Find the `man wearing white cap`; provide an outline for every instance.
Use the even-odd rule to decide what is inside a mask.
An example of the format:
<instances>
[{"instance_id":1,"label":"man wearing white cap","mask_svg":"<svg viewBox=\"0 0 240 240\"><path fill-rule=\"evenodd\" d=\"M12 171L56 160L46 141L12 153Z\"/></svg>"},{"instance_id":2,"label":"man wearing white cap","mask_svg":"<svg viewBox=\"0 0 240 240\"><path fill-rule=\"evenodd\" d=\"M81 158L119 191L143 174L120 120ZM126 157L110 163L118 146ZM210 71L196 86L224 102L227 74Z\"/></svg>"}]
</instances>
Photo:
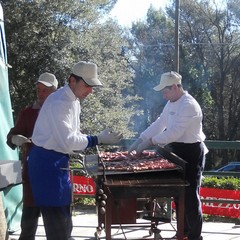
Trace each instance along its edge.
<instances>
[{"instance_id":1,"label":"man wearing white cap","mask_svg":"<svg viewBox=\"0 0 240 240\"><path fill-rule=\"evenodd\" d=\"M8 146L14 149L18 146L21 146L22 175L23 183L23 205L21 223L21 232L19 240L34 240L38 224L38 220L40 212L39 207L35 206L33 199L28 177L27 162L27 156L32 146L30 138L32 137L33 129L41 107L48 96L58 88L58 82L54 74L46 72L40 75L37 81L36 86L37 101L33 104L21 110L17 118L15 125L9 132L7 136L7 142Z\"/></svg>"},{"instance_id":2,"label":"man wearing white cap","mask_svg":"<svg viewBox=\"0 0 240 240\"><path fill-rule=\"evenodd\" d=\"M70 217L71 191L70 181L68 171L63 169L68 168L69 162L69 154L73 154L76 150L85 150L86 148L93 147L99 144L111 144L118 143L122 136L107 129L96 136L84 134L80 131L80 115L81 111L80 100L85 98L93 91L93 87L102 86L102 83L98 80L97 67L95 63L81 61L74 65L68 80L68 84L51 95L45 102L42 108L34 128L32 139L34 146L29 155L29 174L35 203L40 207L43 218L46 235L48 240L68 240L68 227L66 223Z\"/></svg>"},{"instance_id":3,"label":"man wearing white cap","mask_svg":"<svg viewBox=\"0 0 240 240\"><path fill-rule=\"evenodd\" d=\"M205 155L208 151L203 141L205 140L205 136L202 130L202 112L201 108L195 99L182 88L182 76L176 72L173 71L162 74L159 85L154 88L155 91L160 91L165 99L168 101L162 112L156 121L149 126L146 130L141 133L139 138L135 141L129 149L129 153L138 155L142 153L142 151L153 145L158 145L163 146L168 144L174 153L186 161L186 179L190 184L190 186L186 187L185 198L185 229L186 240L201 240L202 223L203 221L199 193L201 177L205 162Z\"/></svg>"}]
</instances>

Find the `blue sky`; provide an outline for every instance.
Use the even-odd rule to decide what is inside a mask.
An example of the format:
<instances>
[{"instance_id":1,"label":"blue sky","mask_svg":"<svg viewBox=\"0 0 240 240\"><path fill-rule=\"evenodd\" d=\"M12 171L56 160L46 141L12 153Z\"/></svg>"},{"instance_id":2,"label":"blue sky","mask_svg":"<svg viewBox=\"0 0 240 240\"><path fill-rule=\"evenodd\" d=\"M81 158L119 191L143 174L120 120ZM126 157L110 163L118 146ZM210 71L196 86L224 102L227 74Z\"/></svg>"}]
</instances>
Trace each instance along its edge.
<instances>
[{"instance_id":1,"label":"blue sky","mask_svg":"<svg viewBox=\"0 0 240 240\"><path fill-rule=\"evenodd\" d=\"M165 5L171 1L169 0L118 0L118 1L115 6L111 13L111 17L115 18L118 20L119 24L123 26L130 27L132 22L132 21L136 21L142 19L146 16L147 11L151 4L157 9L161 8L160 7L164 8Z\"/></svg>"}]
</instances>

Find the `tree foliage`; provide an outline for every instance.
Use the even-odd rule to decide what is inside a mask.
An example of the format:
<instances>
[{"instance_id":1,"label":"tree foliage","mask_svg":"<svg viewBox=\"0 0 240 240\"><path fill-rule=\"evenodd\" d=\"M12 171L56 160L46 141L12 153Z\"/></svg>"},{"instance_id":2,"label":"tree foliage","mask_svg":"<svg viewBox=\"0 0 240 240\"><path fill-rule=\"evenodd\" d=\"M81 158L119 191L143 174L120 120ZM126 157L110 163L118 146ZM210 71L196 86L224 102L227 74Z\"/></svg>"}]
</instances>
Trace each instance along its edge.
<instances>
[{"instance_id":1,"label":"tree foliage","mask_svg":"<svg viewBox=\"0 0 240 240\"><path fill-rule=\"evenodd\" d=\"M127 61L121 55L121 47L125 44L126 40L121 36L123 30L115 23L110 21L101 23L100 21L112 8L117 0L99 0L81 1L71 0L67 1L63 0L50 1L44 0L7 0L2 2L4 10L8 52L8 62L13 68L9 69L10 89L13 108L15 112L15 117L21 108L29 104L35 100L35 83L40 74L46 71L54 73L59 81L61 86L64 85L71 70L73 64L81 60L94 62L98 65L99 71L99 77L103 83L104 87L96 90L94 94L83 102L82 118L83 122L82 129L90 133L97 133L105 127L110 127L122 131L125 137L130 137L132 134L128 127L131 123L130 121L131 117L134 113L129 105L130 102L134 102L135 98L129 96L128 92L131 91L132 83L132 74L127 65Z\"/></svg>"},{"instance_id":2,"label":"tree foliage","mask_svg":"<svg viewBox=\"0 0 240 240\"><path fill-rule=\"evenodd\" d=\"M240 138L240 125L238 120L240 116L240 96L238 93L240 88L239 77L239 52L240 48L239 41L239 14L236 7L237 1L223 1L223 5L214 4L214 1L203 1L183 0L180 2L179 33L179 38L180 72L183 77L183 86L187 90L196 98L202 107L204 115L204 130L208 139L227 140L236 140ZM135 67L137 76L134 80L135 91L141 96L143 96L146 106L142 106L147 117L143 129L151 123L161 111L163 105L160 96L156 96L152 89L153 85L158 85L161 73L174 69L174 48L175 0L164 10L149 9L146 21L141 21L133 24L131 31L133 35L132 46L134 50L136 58Z\"/></svg>"},{"instance_id":3,"label":"tree foliage","mask_svg":"<svg viewBox=\"0 0 240 240\"><path fill-rule=\"evenodd\" d=\"M239 31L236 27L236 18L230 7L224 8L218 8L218 5L214 5L208 1L193 2L187 1L182 1L182 5L181 10L187 14L182 14L181 25L181 36L182 42L186 42L191 43L183 48L186 54L191 56L188 62L193 64L197 77L195 81L205 90L201 95L208 93L208 98L204 97L199 98L203 101L204 110L206 119L205 125L209 138L224 140L235 140L239 138L239 125L237 121L240 111L239 104L240 100L236 90L240 88L238 81L239 70L234 67L236 60L239 59ZM185 65L189 70L190 64Z\"/></svg>"},{"instance_id":4,"label":"tree foliage","mask_svg":"<svg viewBox=\"0 0 240 240\"><path fill-rule=\"evenodd\" d=\"M112 20L106 21L102 20L110 11L117 0L83 0L79 1L71 0L67 1L61 0L52 1L36 0L3 0L3 5L5 16L9 64L13 66L9 71L10 85L13 107L16 113L24 106L35 99L34 83L40 74L45 71L54 72L62 86L66 81L72 65L79 60L94 61L99 67L99 76L104 85L103 89L97 88L93 94L82 103L83 109L82 115L83 123L83 129L87 132L98 132L105 127L111 127L124 133L125 138L138 134L156 119L165 104L160 94L154 91L153 87L159 84L161 73L174 70L175 32L175 0L171 1L166 9L159 9L149 8L146 20L134 22L129 32L119 26ZM223 4L215 4L215 1L197 0L180 0L179 37L180 72L183 77L183 85L198 101L202 107L204 115L204 130L208 139L225 140L236 140L240 138L240 106L239 55L240 49L239 38L240 34L239 29L240 17L237 0L222 0Z\"/></svg>"},{"instance_id":5,"label":"tree foliage","mask_svg":"<svg viewBox=\"0 0 240 240\"><path fill-rule=\"evenodd\" d=\"M171 19L166 17L165 13L161 10L157 11L150 7L147 14L146 22L138 22L134 23L131 29L132 39L130 39L130 45L136 60L132 63L134 69L136 73L134 80L134 89L136 94L142 97L142 100L138 106L143 110L144 114L135 119L136 122L141 123L136 125L137 131L140 132L147 127L150 123L154 121L159 114L160 110L165 103L159 94L153 91L153 87L159 84L161 74L164 72L173 70L174 62L174 23Z\"/></svg>"}]
</instances>

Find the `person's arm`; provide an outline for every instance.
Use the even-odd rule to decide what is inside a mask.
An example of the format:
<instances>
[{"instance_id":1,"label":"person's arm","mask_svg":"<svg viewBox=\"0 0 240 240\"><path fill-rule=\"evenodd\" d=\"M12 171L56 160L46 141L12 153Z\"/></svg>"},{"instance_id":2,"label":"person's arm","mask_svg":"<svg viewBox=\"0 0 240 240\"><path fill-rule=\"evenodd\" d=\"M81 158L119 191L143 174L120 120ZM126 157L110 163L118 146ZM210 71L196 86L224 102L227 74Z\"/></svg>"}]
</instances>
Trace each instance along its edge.
<instances>
[{"instance_id":1,"label":"person's arm","mask_svg":"<svg viewBox=\"0 0 240 240\"><path fill-rule=\"evenodd\" d=\"M24 109L22 109L19 113L14 127L10 129L9 133L7 135L7 140L6 142L9 147L14 150L17 146L15 143L13 143L12 139L14 135L18 135L19 134L24 136L26 131L26 121L24 117Z\"/></svg>"},{"instance_id":2,"label":"person's arm","mask_svg":"<svg viewBox=\"0 0 240 240\"><path fill-rule=\"evenodd\" d=\"M141 150L149 147L154 144L152 142L152 137L161 132L165 130L167 125L167 115L166 106L163 111L160 115L155 122L152 123L146 130L141 133L139 138L132 144L128 150L129 154L135 153L135 151L138 155L142 152L143 151Z\"/></svg>"},{"instance_id":3,"label":"person's arm","mask_svg":"<svg viewBox=\"0 0 240 240\"><path fill-rule=\"evenodd\" d=\"M156 121L151 124L147 129L140 134L140 137L143 139L150 139L156 135L162 132L166 129L167 125L167 116L166 111L163 111L160 116L156 119Z\"/></svg>"},{"instance_id":4,"label":"person's arm","mask_svg":"<svg viewBox=\"0 0 240 240\"><path fill-rule=\"evenodd\" d=\"M80 113L80 105L76 102L75 108L73 109L70 103L62 101L58 101L53 104L48 104L50 105L46 108L45 115L41 113L40 117L43 118L47 116L49 126L44 126L50 130L49 134L53 140L57 142L58 147L66 152L72 152L75 150L83 150L87 147L88 143L87 135L80 132L79 128L80 126L80 119L79 121ZM42 120L41 123L42 125Z\"/></svg>"},{"instance_id":5,"label":"person's arm","mask_svg":"<svg viewBox=\"0 0 240 240\"><path fill-rule=\"evenodd\" d=\"M8 134L7 135L7 141L6 142L9 147L14 150L15 150L17 146L16 145L12 143L12 136L14 135L13 130L14 132L14 128L11 128Z\"/></svg>"},{"instance_id":6,"label":"person's arm","mask_svg":"<svg viewBox=\"0 0 240 240\"><path fill-rule=\"evenodd\" d=\"M202 115L201 110L198 105L190 104L187 102L180 107L179 108L175 116L171 120L170 127L167 128L167 130L154 136L152 139L152 141L154 145L159 144L164 145L172 142L179 141L179 139L182 139L183 135L186 136L192 134L192 131L199 131L196 129L199 129L201 124L202 119Z\"/></svg>"},{"instance_id":7,"label":"person's arm","mask_svg":"<svg viewBox=\"0 0 240 240\"><path fill-rule=\"evenodd\" d=\"M42 108L35 127L33 137L33 142L38 146L44 147L44 148L66 153L72 153L76 151L84 150L88 147L92 147L101 144L107 144L119 142L122 134L115 133L107 129L101 133L96 136L89 135L81 133L80 128L80 122L79 118L80 114L80 106L78 102L73 103L65 101L55 101L52 103L46 103Z\"/></svg>"}]
</instances>

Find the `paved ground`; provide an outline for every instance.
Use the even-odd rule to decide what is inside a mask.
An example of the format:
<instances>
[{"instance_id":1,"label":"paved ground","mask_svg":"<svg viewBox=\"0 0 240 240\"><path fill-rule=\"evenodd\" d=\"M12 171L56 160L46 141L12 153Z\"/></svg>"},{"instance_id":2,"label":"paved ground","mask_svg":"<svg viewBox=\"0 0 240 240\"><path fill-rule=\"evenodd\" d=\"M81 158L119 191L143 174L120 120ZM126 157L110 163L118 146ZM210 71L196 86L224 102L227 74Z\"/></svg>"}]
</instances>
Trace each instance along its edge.
<instances>
[{"instance_id":1,"label":"paved ground","mask_svg":"<svg viewBox=\"0 0 240 240\"><path fill-rule=\"evenodd\" d=\"M73 217L73 228L72 237L77 240L86 240L97 239L95 236L96 232L96 228L98 225L98 218L96 213L95 208L86 208L88 209L83 209L76 212ZM203 231L202 235L204 240L240 240L240 226L233 223L222 223L204 222L203 227ZM150 226L148 221L140 220L132 227L123 227L122 229L118 226L111 229L112 239L154 239L154 233L151 237L147 237L149 233ZM161 235L162 239L169 239L175 235L176 222L172 220L171 224L161 224L157 227L161 230ZM40 219L38 228L36 236L36 240L46 240L42 219ZM20 231L10 234L10 239L13 240L18 239ZM102 230L99 239L105 239L105 234Z\"/></svg>"}]
</instances>

